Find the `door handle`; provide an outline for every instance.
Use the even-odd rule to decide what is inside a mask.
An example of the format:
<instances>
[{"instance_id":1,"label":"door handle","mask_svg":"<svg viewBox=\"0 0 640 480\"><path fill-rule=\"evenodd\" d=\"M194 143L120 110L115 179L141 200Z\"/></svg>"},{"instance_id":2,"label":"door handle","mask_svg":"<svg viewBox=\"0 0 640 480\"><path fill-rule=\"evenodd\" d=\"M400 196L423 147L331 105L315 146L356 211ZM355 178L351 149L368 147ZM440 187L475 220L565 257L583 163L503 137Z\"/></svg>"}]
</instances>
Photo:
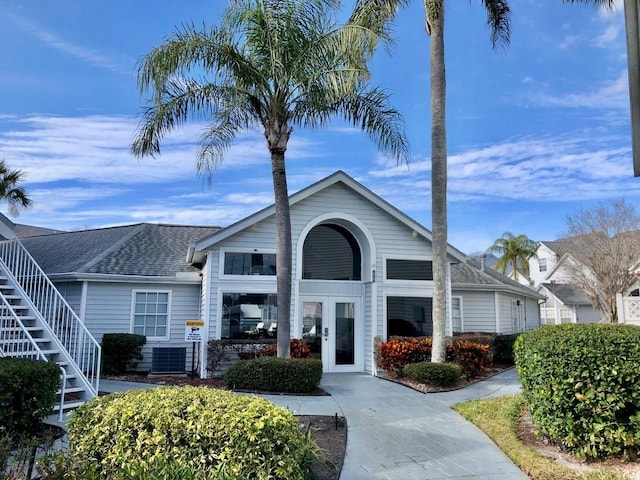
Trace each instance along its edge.
<instances>
[{"instance_id":1,"label":"door handle","mask_svg":"<svg viewBox=\"0 0 640 480\"><path fill-rule=\"evenodd\" d=\"M327 337L328 337L329 334L328 327L325 327L324 330L324 336Z\"/></svg>"}]
</instances>

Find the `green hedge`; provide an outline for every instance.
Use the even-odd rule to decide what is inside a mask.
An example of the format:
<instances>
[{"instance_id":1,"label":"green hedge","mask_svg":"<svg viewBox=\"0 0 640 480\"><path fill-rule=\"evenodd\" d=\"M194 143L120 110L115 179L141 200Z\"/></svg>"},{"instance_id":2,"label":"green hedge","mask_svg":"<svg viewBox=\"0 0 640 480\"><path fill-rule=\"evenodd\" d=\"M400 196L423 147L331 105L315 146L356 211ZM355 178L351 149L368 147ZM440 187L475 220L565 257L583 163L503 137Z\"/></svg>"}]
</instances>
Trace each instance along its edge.
<instances>
[{"instance_id":1,"label":"green hedge","mask_svg":"<svg viewBox=\"0 0 640 480\"><path fill-rule=\"evenodd\" d=\"M69 450L71 458L79 458L96 469L101 478L175 478L167 471L189 473L183 478L195 478L190 474L197 472L197 478L268 479L303 479L317 448L300 430L298 423L292 413L262 398L236 395L232 392L201 387L165 387L119 393L97 398L79 408L69 423Z\"/></svg>"},{"instance_id":2,"label":"green hedge","mask_svg":"<svg viewBox=\"0 0 640 480\"><path fill-rule=\"evenodd\" d=\"M256 390L291 393L308 393L318 388L322 375L322 361L315 359L289 359L273 357L261 357L253 359L240 361L229 368L224 377L225 383L230 387L235 389Z\"/></svg>"},{"instance_id":3,"label":"green hedge","mask_svg":"<svg viewBox=\"0 0 640 480\"><path fill-rule=\"evenodd\" d=\"M438 386L451 386L455 385L460 381L463 371L460 365L449 363L442 363L420 362L406 365L403 370L405 376L422 383Z\"/></svg>"},{"instance_id":4,"label":"green hedge","mask_svg":"<svg viewBox=\"0 0 640 480\"><path fill-rule=\"evenodd\" d=\"M498 363L510 365L514 364L514 346L516 341L520 334L520 333L513 334L495 335L492 342L493 358L494 363Z\"/></svg>"},{"instance_id":5,"label":"green hedge","mask_svg":"<svg viewBox=\"0 0 640 480\"><path fill-rule=\"evenodd\" d=\"M533 421L542 434L559 443L579 457L594 458L627 453L635 457L640 453L640 327L626 325L573 324L556 326L544 326L521 335L515 343L515 358L523 390Z\"/></svg>"},{"instance_id":6,"label":"green hedge","mask_svg":"<svg viewBox=\"0 0 640 480\"><path fill-rule=\"evenodd\" d=\"M60 368L54 363L22 358L0 358L0 434L6 434L10 436L35 433L40 429L42 419L53 411L56 399L56 395L60 382Z\"/></svg>"},{"instance_id":7,"label":"green hedge","mask_svg":"<svg viewBox=\"0 0 640 480\"><path fill-rule=\"evenodd\" d=\"M103 335L101 344L102 348L102 370L107 374L112 373L121 374L125 373L128 369L135 369L138 361L143 359L142 353L142 348L146 343L146 337L143 335L124 333L108 333Z\"/></svg>"}]
</instances>

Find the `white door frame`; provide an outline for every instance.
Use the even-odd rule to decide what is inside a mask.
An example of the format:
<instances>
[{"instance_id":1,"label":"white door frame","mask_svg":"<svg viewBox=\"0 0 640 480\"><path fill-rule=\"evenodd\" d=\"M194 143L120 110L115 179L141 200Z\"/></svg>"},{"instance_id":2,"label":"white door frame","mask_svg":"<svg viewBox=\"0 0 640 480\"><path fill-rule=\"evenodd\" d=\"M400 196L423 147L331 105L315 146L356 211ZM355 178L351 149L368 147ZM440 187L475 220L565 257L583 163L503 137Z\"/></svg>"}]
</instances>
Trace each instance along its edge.
<instances>
[{"instance_id":1,"label":"white door frame","mask_svg":"<svg viewBox=\"0 0 640 480\"><path fill-rule=\"evenodd\" d=\"M322 336L321 340L322 346L322 359L324 372L362 372L364 367L364 356L363 352L364 338L363 304L361 296L335 296L313 295L302 295L300 298L300 317L302 320L304 313L304 302L317 302L322 304ZM354 303L354 363L346 365L337 364L335 355L337 339L336 336L336 305L340 303ZM299 335L302 337L302 322L301 322Z\"/></svg>"}]
</instances>

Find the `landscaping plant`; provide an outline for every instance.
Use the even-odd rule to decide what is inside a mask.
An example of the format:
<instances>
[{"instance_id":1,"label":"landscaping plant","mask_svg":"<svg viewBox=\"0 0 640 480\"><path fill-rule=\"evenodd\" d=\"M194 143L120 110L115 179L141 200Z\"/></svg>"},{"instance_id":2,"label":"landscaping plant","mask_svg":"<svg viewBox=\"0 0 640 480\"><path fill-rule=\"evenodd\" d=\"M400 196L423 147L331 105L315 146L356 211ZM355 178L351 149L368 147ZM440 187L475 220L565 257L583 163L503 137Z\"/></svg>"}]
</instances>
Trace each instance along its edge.
<instances>
[{"instance_id":1,"label":"landscaping plant","mask_svg":"<svg viewBox=\"0 0 640 480\"><path fill-rule=\"evenodd\" d=\"M640 452L640 355L640 327L610 324L566 324L555 326L544 326L521 335L515 343L515 357L525 399L533 421L540 433L574 453L577 457L590 459L625 454L634 459Z\"/></svg>"},{"instance_id":2,"label":"landscaping plant","mask_svg":"<svg viewBox=\"0 0 640 480\"><path fill-rule=\"evenodd\" d=\"M69 423L69 458L81 458L95 469L100 479L119 479L192 478L302 480L307 474L309 465L318 451L312 441L301 432L297 421L292 413L262 398L236 395L232 392L202 387L165 387L119 393L97 398L85 404L78 409Z\"/></svg>"},{"instance_id":3,"label":"landscaping plant","mask_svg":"<svg viewBox=\"0 0 640 480\"><path fill-rule=\"evenodd\" d=\"M446 387L451 386L455 386L459 381L463 373L462 369L459 365L451 363L443 363L421 362L419 363L409 364L404 367L404 375L409 378L419 382L431 385Z\"/></svg>"},{"instance_id":4,"label":"landscaping plant","mask_svg":"<svg viewBox=\"0 0 640 480\"><path fill-rule=\"evenodd\" d=\"M142 352L142 348L146 343L146 337L143 335L124 333L108 333L103 335L102 342L102 368L105 373L123 374L129 369L135 369L138 361L143 359Z\"/></svg>"},{"instance_id":5,"label":"landscaping plant","mask_svg":"<svg viewBox=\"0 0 640 480\"><path fill-rule=\"evenodd\" d=\"M248 360L243 360L231 366L224 376L225 383L233 389L250 390L256 390L291 393L309 393L318 388L322 375L322 362L318 359L285 359L267 356Z\"/></svg>"}]
</instances>

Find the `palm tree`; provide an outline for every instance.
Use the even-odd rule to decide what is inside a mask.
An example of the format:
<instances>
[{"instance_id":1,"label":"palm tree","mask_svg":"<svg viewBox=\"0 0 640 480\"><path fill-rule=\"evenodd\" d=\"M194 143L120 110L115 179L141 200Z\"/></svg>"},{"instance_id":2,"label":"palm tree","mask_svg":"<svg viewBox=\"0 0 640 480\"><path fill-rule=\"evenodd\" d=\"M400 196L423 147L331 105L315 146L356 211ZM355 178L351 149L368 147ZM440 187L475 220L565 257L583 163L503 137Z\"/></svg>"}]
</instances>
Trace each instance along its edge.
<instances>
[{"instance_id":1,"label":"palm tree","mask_svg":"<svg viewBox=\"0 0 640 480\"><path fill-rule=\"evenodd\" d=\"M494 267L504 275L510 265L514 273L514 280L518 282L518 268L521 268L528 277L530 273L529 264L529 260L536 255L537 248L538 244L523 234L516 236L509 232L505 232L502 237L495 240L494 244L490 247L490 251L501 255Z\"/></svg>"},{"instance_id":2,"label":"palm tree","mask_svg":"<svg viewBox=\"0 0 640 480\"><path fill-rule=\"evenodd\" d=\"M199 172L209 173L220 162L240 131L257 128L263 131L270 154L275 201L278 350L278 357L289 357L291 294L292 243L285 161L285 153L294 126L315 128L326 125L335 115L360 128L384 151L400 161L408 158L408 147L401 115L388 104L389 95L379 88L368 86L369 73L367 65L380 39L388 40L387 23L374 15L375 6L367 0L360 0L346 23L339 27L331 20L338 14L339 0L234 0L225 12L221 26L198 29L192 26L183 27L142 59L138 68L138 83L141 94L151 93L151 104L146 109L132 147L135 156L160 155L160 141L169 132L190 118L205 118L209 123L201 137L196 165Z\"/></svg>"},{"instance_id":3,"label":"palm tree","mask_svg":"<svg viewBox=\"0 0 640 480\"><path fill-rule=\"evenodd\" d=\"M17 216L20 210L32 207L32 201L28 196L23 187L17 185L26 178L26 173L21 170L13 170L9 168L4 160L0 160L0 200L6 200L8 204L10 214Z\"/></svg>"}]
</instances>

